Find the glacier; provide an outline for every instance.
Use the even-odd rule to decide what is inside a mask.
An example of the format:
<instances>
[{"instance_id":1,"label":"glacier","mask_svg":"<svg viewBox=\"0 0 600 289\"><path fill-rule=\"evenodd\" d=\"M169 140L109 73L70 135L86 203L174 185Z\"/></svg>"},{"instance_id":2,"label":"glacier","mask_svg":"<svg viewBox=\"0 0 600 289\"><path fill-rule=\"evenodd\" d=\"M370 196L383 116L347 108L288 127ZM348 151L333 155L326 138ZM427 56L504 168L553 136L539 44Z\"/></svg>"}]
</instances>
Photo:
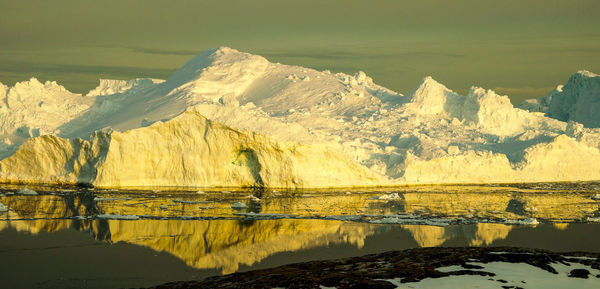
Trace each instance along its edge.
<instances>
[{"instance_id":1,"label":"glacier","mask_svg":"<svg viewBox=\"0 0 600 289\"><path fill-rule=\"evenodd\" d=\"M457 183L502 183L600 180L600 80L599 75L580 70L544 98L528 100L514 107L508 97L480 87L472 87L465 96L455 92L430 77L425 77L413 91L405 95L378 85L362 71L351 75L268 62L265 58L226 47L218 47L195 56L167 79L100 80L99 86L84 95L70 92L55 82L40 83L36 78L10 86L0 85L0 182L17 183L85 184L103 187L141 187L146 186L315 188Z\"/></svg>"}]
</instances>

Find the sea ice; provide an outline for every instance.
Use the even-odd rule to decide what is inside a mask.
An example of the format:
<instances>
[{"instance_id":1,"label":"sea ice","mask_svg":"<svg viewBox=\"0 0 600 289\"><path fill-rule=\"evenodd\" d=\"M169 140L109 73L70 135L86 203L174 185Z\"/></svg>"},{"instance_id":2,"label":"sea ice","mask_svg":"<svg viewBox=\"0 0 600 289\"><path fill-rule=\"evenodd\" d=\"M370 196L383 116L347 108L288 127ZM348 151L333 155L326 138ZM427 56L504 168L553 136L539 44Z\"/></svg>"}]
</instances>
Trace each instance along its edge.
<instances>
[{"instance_id":1,"label":"sea ice","mask_svg":"<svg viewBox=\"0 0 600 289\"><path fill-rule=\"evenodd\" d=\"M133 198L127 197L121 197L123 198L115 197L111 198L101 197L96 197L95 196L94 201L99 202L104 201L108 201L125 200L130 200Z\"/></svg>"},{"instance_id":2,"label":"sea ice","mask_svg":"<svg viewBox=\"0 0 600 289\"><path fill-rule=\"evenodd\" d=\"M244 203L240 202L236 202L231 205L231 208L236 209L242 209L247 207L248 206Z\"/></svg>"},{"instance_id":3,"label":"sea ice","mask_svg":"<svg viewBox=\"0 0 600 289\"><path fill-rule=\"evenodd\" d=\"M25 195L29 195L34 196L39 194L35 191L25 188L20 190L16 193L18 194Z\"/></svg>"},{"instance_id":4,"label":"sea ice","mask_svg":"<svg viewBox=\"0 0 600 289\"><path fill-rule=\"evenodd\" d=\"M97 218L104 219L125 220L138 220L140 217L136 215L121 215L115 214L117 215L109 214L101 214L97 215Z\"/></svg>"},{"instance_id":5,"label":"sea ice","mask_svg":"<svg viewBox=\"0 0 600 289\"><path fill-rule=\"evenodd\" d=\"M508 224L527 225L534 225L534 226L539 224L539 222L537 219L533 218L528 218L526 219L507 220L503 223Z\"/></svg>"},{"instance_id":6,"label":"sea ice","mask_svg":"<svg viewBox=\"0 0 600 289\"><path fill-rule=\"evenodd\" d=\"M367 198L369 200L398 200L402 199L402 196L397 193L392 193L388 194L385 194L377 196L375 196Z\"/></svg>"}]
</instances>

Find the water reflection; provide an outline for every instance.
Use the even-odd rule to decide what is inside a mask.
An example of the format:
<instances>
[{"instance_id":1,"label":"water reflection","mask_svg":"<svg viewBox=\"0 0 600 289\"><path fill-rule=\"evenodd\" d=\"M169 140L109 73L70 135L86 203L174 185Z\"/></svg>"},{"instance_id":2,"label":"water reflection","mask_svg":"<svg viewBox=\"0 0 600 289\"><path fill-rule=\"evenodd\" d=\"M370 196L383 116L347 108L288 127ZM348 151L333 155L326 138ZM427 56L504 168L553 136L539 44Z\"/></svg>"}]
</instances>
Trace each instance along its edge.
<instances>
[{"instance_id":1,"label":"water reflection","mask_svg":"<svg viewBox=\"0 0 600 289\"><path fill-rule=\"evenodd\" d=\"M459 226L449 226L445 227L422 225L402 225L401 227L408 231L420 247L432 247L441 246L449 240L461 237L468 240L468 246L487 246L491 244L496 240L505 239L513 228L511 225L483 223L476 224Z\"/></svg>"},{"instance_id":2,"label":"water reflection","mask_svg":"<svg viewBox=\"0 0 600 289\"><path fill-rule=\"evenodd\" d=\"M596 191L561 187L545 192L529 187L489 187L481 186L460 190L456 187L416 187L397 189L393 197L378 198L383 195L390 195L391 191L384 189L369 192L259 191L235 191L199 192L172 191L120 192L85 189L63 192L37 188L40 194L35 196L14 194L19 188L6 188L0 192L0 201L11 209L0 215L0 231L10 228L32 234L70 230L88 232L92 238L110 243L124 242L150 248L158 252L167 252L184 261L189 266L200 269L217 269L224 273L236 272L242 266L250 267L274 255L336 245L350 245L359 250L368 242L382 236L395 236L398 232L410 236L411 242L401 241L388 247L378 245L377 250L403 249L417 246L424 247L449 245L490 246L504 240L509 241L512 232L523 227L498 223L483 222L483 218L502 219L538 218L548 223L540 226L569 234L570 223L598 215L599 201L590 198ZM382 225L367 223L372 216L407 214L429 217L440 217L464 220L478 218L476 222L446 226L412 225ZM100 214L140 216L141 220L110 220L99 218ZM259 220L238 214L250 212L263 214L283 214L274 219ZM338 219L359 220L349 216L358 216L362 222L353 222L329 220L333 215ZM233 202L242 202L248 206L238 210L232 208ZM533 226L526 229L536 230Z\"/></svg>"},{"instance_id":3,"label":"water reflection","mask_svg":"<svg viewBox=\"0 0 600 289\"><path fill-rule=\"evenodd\" d=\"M320 246L327 246L333 243L348 243L361 248L366 237L374 233L374 225L368 225L316 220L266 220L249 222L226 220L198 221L190 221L168 220L164 221L146 220L130 222L112 220L108 222L113 242L122 241L147 246L157 251L167 251L185 261L188 265L198 268L216 268L221 269L223 273L231 273L236 271L240 265L252 265L271 255L281 252L287 252Z\"/></svg>"},{"instance_id":4,"label":"water reflection","mask_svg":"<svg viewBox=\"0 0 600 289\"><path fill-rule=\"evenodd\" d=\"M20 232L36 234L40 232L53 232L66 229L84 230L89 232L93 238L114 242L123 242L148 247L159 252L166 251L186 262L190 266L200 269L219 269L224 273L233 273L242 265L250 266L276 253L296 251L309 248L345 243L361 248L366 237L374 234L377 225L321 220L291 220L287 219L254 221L236 220L196 220L192 221L174 220L145 220L133 221L111 220L89 220L40 219L36 220L0 221L0 231L9 228L13 228Z\"/></svg>"},{"instance_id":5,"label":"water reflection","mask_svg":"<svg viewBox=\"0 0 600 289\"><path fill-rule=\"evenodd\" d=\"M384 190L372 192L323 192L301 191L284 192L272 191L245 191L187 192L177 191L155 192L124 192L83 190L52 195L47 191L41 191L43 195L33 196L9 195L0 195L0 202L10 207L12 211L22 218L62 218L78 216L95 216L99 214L134 215L158 218L188 217L193 218L234 218L241 217L237 213L287 214L302 218L315 218L327 216L352 215L366 216L375 215L412 214L422 216L434 216L488 219L513 219L538 218L554 222L572 222L600 215L599 207L600 201L590 198L598 192L593 190L581 191L558 190L546 192L510 187L478 187L472 186L461 191L454 187L404 188L396 191ZM247 205L239 210L234 210L231 205L235 202L241 202ZM391 195L393 191L395 198L376 199L379 195Z\"/></svg>"}]
</instances>

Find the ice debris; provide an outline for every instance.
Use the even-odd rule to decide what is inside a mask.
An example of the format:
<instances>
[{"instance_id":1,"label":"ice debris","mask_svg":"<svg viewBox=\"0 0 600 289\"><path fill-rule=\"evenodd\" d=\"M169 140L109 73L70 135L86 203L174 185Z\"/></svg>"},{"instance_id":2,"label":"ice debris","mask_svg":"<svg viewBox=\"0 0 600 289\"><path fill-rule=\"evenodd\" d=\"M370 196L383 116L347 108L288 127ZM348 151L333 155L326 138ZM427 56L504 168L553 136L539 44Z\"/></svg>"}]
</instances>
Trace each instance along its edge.
<instances>
[{"instance_id":1,"label":"ice debris","mask_svg":"<svg viewBox=\"0 0 600 289\"><path fill-rule=\"evenodd\" d=\"M98 217L96 218L105 219L124 220L136 220L140 219L140 217L136 215L121 215L115 214L117 215L109 214L100 214L96 216Z\"/></svg>"},{"instance_id":2,"label":"ice debris","mask_svg":"<svg viewBox=\"0 0 600 289\"><path fill-rule=\"evenodd\" d=\"M357 221L362 219L362 216L356 215L332 215L330 216L326 216L323 218L330 220L351 221Z\"/></svg>"},{"instance_id":3,"label":"ice debris","mask_svg":"<svg viewBox=\"0 0 600 289\"><path fill-rule=\"evenodd\" d=\"M130 200L133 198L129 197L125 197L121 198L116 197L112 198L106 197L96 197L95 196L94 201L99 202L104 201L108 201L125 200Z\"/></svg>"},{"instance_id":4,"label":"ice debris","mask_svg":"<svg viewBox=\"0 0 600 289\"><path fill-rule=\"evenodd\" d=\"M245 197L251 201L256 202L260 202L261 200L261 199L253 195L249 195Z\"/></svg>"},{"instance_id":5,"label":"ice debris","mask_svg":"<svg viewBox=\"0 0 600 289\"><path fill-rule=\"evenodd\" d=\"M250 217L248 218L267 219L278 219L289 218L293 218L297 217L297 215L289 214L267 213L255 213L251 212L243 213L239 212L241 213L233 213L233 215L239 216Z\"/></svg>"},{"instance_id":6,"label":"ice debris","mask_svg":"<svg viewBox=\"0 0 600 289\"><path fill-rule=\"evenodd\" d=\"M369 200L399 200L403 199L401 195L397 193L393 193L389 194L385 194L377 196L375 196L367 198Z\"/></svg>"},{"instance_id":7,"label":"ice debris","mask_svg":"<svg viewBox=\"0 0 600 289\"><path fill-rule=\"evenodd\" d=\"M600 217L588 217L585 219L589 222L600 222Z\"/></svg>"},{"instance_id":8,"label":"ice debris","mask_svg":"<svg viewBox=\"0 0 600 289\"><path fill-rule=\"evenodd\" d=\"M18 194L25 195L29 195L34 196L39 194L37 192L30 189L25 188L20 190L16 193Z\"/></svg>"},{"instance_id":9,"label":"ice debris","mask_svg":"<svg viewBox=\"0 0 600 289\"><path fill-rule=\"evenodd\" d=\"M240 202L236 202L231 205L231 208L236 209L242 209L247 208L247 205L244 203Z\"/></svg>"},{"instance_id":10,"label":"ice debris","mask_svg":"<svg viewBox=\"0 0 600 289\"><path fill-rule=\"evenodd\" d=\"M503 223L507 224L526 225L538 225L539 223L539 221L535 218L528 218L526 219L507 220Z\"/></svg>"}]
</instances>

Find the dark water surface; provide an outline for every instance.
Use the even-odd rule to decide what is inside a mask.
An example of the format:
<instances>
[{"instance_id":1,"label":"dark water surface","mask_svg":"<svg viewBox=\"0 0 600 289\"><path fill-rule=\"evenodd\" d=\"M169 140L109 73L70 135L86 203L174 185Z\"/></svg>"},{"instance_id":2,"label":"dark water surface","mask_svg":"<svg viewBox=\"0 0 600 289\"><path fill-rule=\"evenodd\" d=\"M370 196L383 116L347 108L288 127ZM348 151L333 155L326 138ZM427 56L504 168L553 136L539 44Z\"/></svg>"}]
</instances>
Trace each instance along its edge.
<instances>
[{"instance_id":1,"label":"dark water surface","mask_svg":"<svg viewBox=\"0 0 600 289\"><path fill-rule=\"evenodd\" d=\"M596 183L579 184L546 184L499 186L469 186L413 187L359 191L194 191L175 190L115 191L74 188L30 187L37 195L21 191L24 187L5 186L0 189L0 202L8 207L10 211L0 213L0 279L2 288L109 288L149 286L171 281L198 279L226 273L272 267L295 262L356 256L384 251L433 246L518 246L563 251L583 251L600 252L600 200L595 200L599 190Z\"/></svg>"}]
</instances>

